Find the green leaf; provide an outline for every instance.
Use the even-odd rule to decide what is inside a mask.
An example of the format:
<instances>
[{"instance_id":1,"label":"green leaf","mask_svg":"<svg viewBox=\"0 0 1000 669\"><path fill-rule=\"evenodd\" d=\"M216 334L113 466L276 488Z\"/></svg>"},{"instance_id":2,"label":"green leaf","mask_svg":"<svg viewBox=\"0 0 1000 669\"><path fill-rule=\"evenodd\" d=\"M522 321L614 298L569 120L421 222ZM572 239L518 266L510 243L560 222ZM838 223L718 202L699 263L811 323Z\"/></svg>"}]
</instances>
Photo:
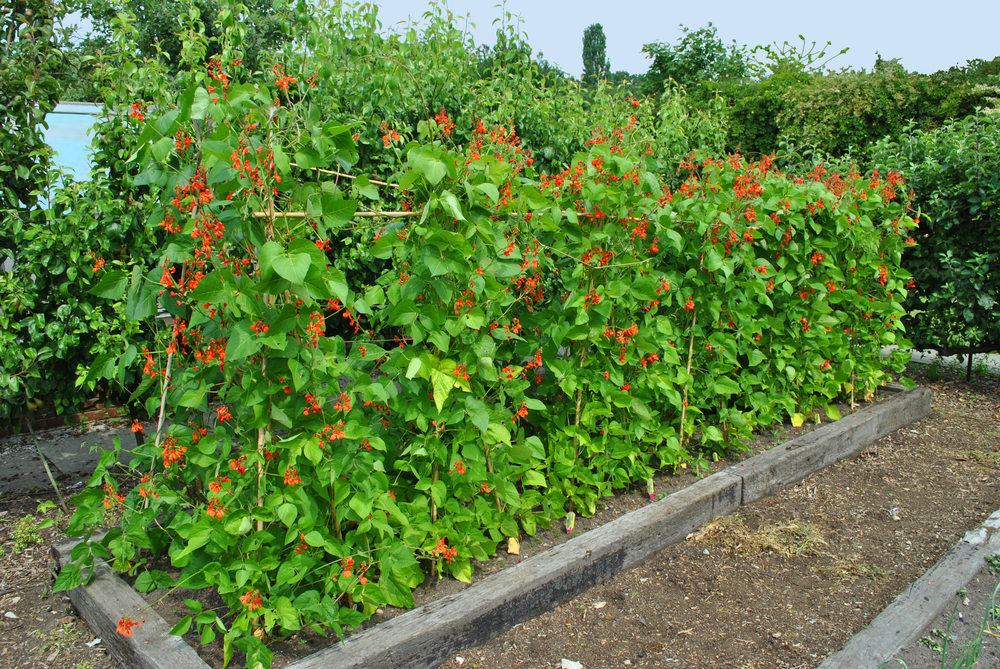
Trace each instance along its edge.
<instances>
[{"instance_id":1,"label":"green leaf","mask_svg":"<svg viewBox=\"0 0 1000 669\"><path fill-rule=\"evenodd\" d=\"M288 159L279 143L273 142L271 146L274 159L275 165L281 175L287 175L290 171L290 164Z\"/></svg>"},{"instance_id":2,"label":"green leaf","mask_svg":"<svg viewBox=\"0 0 1000 669\"><path fill-rule=\"evenodd\" d=\"M721 431L718 427L714 426L708 426L704 428L704 433L706 437L710 440L714 442L721 442L723 439L723 435Z\"/></svg>"},{"instance_id":3,"label":"green leaf","mask_svg":"<svg viewBox=\"0 0 1000 669\"><path fill-rule=\"evenodd\" d=\"M450 572L455 579L467 583L471 583L472 570L471 561L467 558L456 558L448 567Z\"/></svg>"},{"instance_id":4,"label":"green leaf","mask_svg":"<svg viewBox=\"0 0 1000 669\"><path fill-rule=\"evenodd\" d=\"M103 353L95 358L89 369L86 377L84 383L89 386L94 381L98 379L109 378L113 378L116 370L116 363L119 357L116 353Z\"/></svg>"},{"instance_id":5,"label":"green leaf","mask_svg":"<svg viewBox=\"0 0 1000 669\"><path fill-rule=\"evenodd\" d=\"M488 427L487 432L490 437L495 441L500 443L511 444L511 435L509 430L505 426L495 422L491 422Z\"/></svg>"},{"instance_id":6,"label":"green leaf","mask_svg":"<svg viewBox=\"0 0 1000 669\"><path fill-rule=\"evenodd\" d=\"M379 200L379 192L377 187L371 183L369 178L365 175L360 175L354 180L353 187L358 193L371 200Z\"/></svg>"},{"instance_id":7,"label":"green leaf","mask_svg":"<svg viewBox=\"0 0 1000 669\"><path fill-rule=\"evenodd\" d=\"M298 514L297 507L291 503L285 502L278 507L277 512L278 517L286 526L290 527L295 520Z\"/></svg>"},{"instance_id":8,"label":"green leaf","mask_svg":"<svg viewBox=\"0 0 1000 669\"><path fill-rule=\"evenodd\" d=\"M198 286L191 294L192 299L199 303L209 303L213 305L220 305L226 302L232 301L232 290L235 286L235 278L229 273L222 271L216 271L211 273L199 282ZM231 279L228 283L227 278Z\"/></svg>"},{"instance_id":9,"label":"green leaf","mask_svg":"<svg viewBox=\"0 0 1000 669\"><path fill-rule=\"evenodd\" d=\"M293 358L288 360L288 366L292 379L294 388L296 392L300 391L308 382L310 378L310 372L308 367L302 364L297 360Z\"/></svg>"},{"instance_id":10,"label":"green leaf","mask_svg":"<svg viewBox=\"0 0 1000 669\"><path fill-rule=\"evenodd\" d=\"M157 292L147 282L146 278L142 274L142 269L141 265L135 265L132 270L129 287L127 293L125 315L126 319L130 321L142 320L156 314ZM158 283L152 286L159 287Z\"/></svg>"},{"instance_id":11,"label":"green leaf","mask_svg":"<svg viewBox=\"0 0 1000 669\"><path fill-rule=\"evenodd\" d=\"M548 199L536 188L532 186L523 186L520 191L522 196L532 210L536 210L543 207L547 206L549 203Z\"/></svg>"},{"instance_id":12,"label":"green leaf","mask_svg":"<svg viewBox=\"0 0 1000 669\"><path fill-rule=\"evenodd\" d=\"M418 311L413 300L407 299L399 302L392 310L389 315L388 320L389 325L407 325L413 322L417 317Z\"/></svg>"},{"instance_id":13,"label":"green leaf","mask_svg":"<svg viewBox=\"0 0 1000 669\"><path fill-rule=\"evenodd\" d=\"M450 338L447 333L439 330L435 330L428 334L427 340L434 344L443 353L447 353L450 346Z\"/></svg>"},{"instance_id":14,"label":"green leaf","mask_svg":"<svg viewBox=\"0 0 1000 669\"><path fill-rule=\"evenodd\" d=\"M432 158L424 163L422 171L425 177L430 184L436 186L447 174L447 167L442 161Z\"/></svg>"},{"instance_id":15,"label":"green leaf","mask_svg":"<svg viewBox=\"0 0 1000 669\"><path fill-rule=\"evenodd\" d=\"M55 581L53 587L53 592L58 592L71 590L82 585L82 570L79 564L71 563L63 567Z\"/></svg>"},{"instance_id":16,"label":"green leaf","mask_svg":"<svg viewBox=\"0 0 1000 669\"><path fill-rule=\"evenodd\" d=\"M295 161L298 166L302 168L323 168L327 166L328 161L323 160L319 153L314 149L308 148L304 148L295 153Z\"/></svg>"},{"instance_id":17,"label":"green leaf","mask_svg":"<svg viewBox=\"0 0 1000 669\"><path fill-rule=\"evenodd\" d=\"M323 457L323 452L320 448L318 442L315 438L311 438L305 443L303 452L307 459L315 465L321 461Z\"/></svg>"},{"instance_id":18,"label":"green leaf","mask_svg":"<svg viewBox=\"0 0 1000 669\"><path fill-rule=\"evenodd\" d=\"M280 407L275 404L271 404L271 417L278 422L288 428L291 428L292 424L288 416Z\"/></svg>"},{"instance_id":19,"label":"green leaf","mask_svg":"<svg viewBox=\"0 0 1000 669\"><path fill-rule=\"evenodd\" d=\"M191 408L196 408L200 407L208 391L207 386L202 386L196 389L190 389L186 391L178 402L179 406Z\"/></svg>"},{"instance_id":20,"label":"green leaf","mask_svg":"<svg viewBox=\"0 0 1000 669\"><path fill-rule=\"evenodd\" d=\"M437 369L430 369L430 378L434 393L434 399L439 414L452 389L456 384L455 377L442 372Z\"/></svg>"},{"instance_id":21,"label":"green leaf","mask_svg":"<svg viewBox=\"0 0 1000 669\"><path fill-rule=\"evenodd\" d=\"M168 573L160 570L143 571L137 578L134 587L140 592L149 592L158 588L169 588L173 587L175 583Z\"/></svg>"},{"instance_id":22,"label":"green leaf","mask_svg":"<svg viewBox=\"0 0 1000 669\"><path fill-rule=\"evenodd\" d=\"M158 162L162 162L170 153L174 145L174 139L171 137L162 137L161 139L154 143L151 149L152 157Z\"/></svg>"},{"instance_id":23,"label":"green leaf","mask_svg":"<svg viewBox=\"0 0 1000 669\"><path fill-rule=\"evenodd\" d=\"M449 191L444 191L442 194L442 201L444 202L445 208L455 219L462 221L466 221L457 197Z\"/></svg>"},{"instance_id":24,"label":"green leaf","mask_svg":"<svg viewBox=\"0 0 1000 669\"><path fill-rule=\"evenodd\" d=\"M478 330L483 327L486 321L485 314L482 309L476 307L469 310L463 317L467 327L474 330Z\"/></svg>"},{"instance_id":25,"label":"green leaf","mask_svg":"<svg viewBox=\"0 0 1000 669\"><path fill-rule=\"evenodd\" d=\"M132 185L135 187L157 184L163 176L164 174L163 170L156 164L151 164L132 180Z\"/></svg>"},{"instance_id":26,"label":"green leaf","mask_svg":"<svg viewBox=\"0 0 1000 669\"><path fill-rule=\"evenodd\" d=\"M448 274L450 270L448 263L436 254L436 247L428 245L424 247L430 253L425 253L424 258L424 263L430 271L432 277L441 276Z\"/></svg>"},{"instance_id":27,"label":"green leaf","mask_svg":"<svg viewBox=\"0 0 1000 669\"><path fill-rule=\"evenodd\" d=\"M208 91L202 87L198 87L195 91L190 113L191 120L204 120L206 117L207 110L211 100Z\"/></svg>"},{"instance_id":28,"label":"green leaf","mask_svg":"<svg viewBox=\"0 0 1000 669\"><path fill-rule=\"evenodd\" d=\"M476 186L474 189L488 196L492 200L494 204L498 203L500 198L499 192L496 186L491 183L483 183Z\"/></svg>"},{"instance_id":29,"label":"green leaf","mask_svg":"<svg viewBox=\"0 0 1000 669\"><path fill-rule=\"evenodd\" d=\"M466 408L474 425L484 434L487 432L489 423L489 412L486 404L470 395L465 398Z\"/></svg>"},{"instance_id":30,"label":"green leaf","mask_svg":"<svg viewBox=\"0 0 1000 669\"><path fill-rule=\"evenodd\" d=\"M444 505L447 498L447 487L443 481L438 480L432 483L430 490L431 490L431 495L436 504L440 506Z\"/></svg>"},{"instance_id":31,"label":"green leaf","mask_svg":"<svg viewBox=\"0 0 1000 669\"><path fill-rule=\"evenodd\" d=\"M251 331L252 322L248 319L243 319L234 326L226 347L226 360L229 361L239 360L258 352L262 346L261 338Z\"/></svg>"},{"instance_id":32,"label":"green leaf","mask_svg":"<svg viewBox=\"0 0 1000 669\"><path fill-rule=\"evenodd\" d=\"M379 581L379 588L382 592L385 598L387 604L402 608L412 608L415 604L412 594L412 590L407 581L407 575L404 573L400 573L395 570L389 570L387 575L385 571Z\"/></svg>"},{"instance_id":33,"label":"green leaf","mask_svg":"<svg viewBox=\"0 0 1000 669\"><path fill-rule=\"evenodd\" d=\"M829 404L825 406L825 410L826 414L830 420L836 421L841 419L841 414L838 408L835 405Z\"/></svg>"},{"instance_id":34,"label":"green leaf","mask_svg":"<svg viewBox=\"0 0 1000 669\"><path fill-rule=\"evenodd\" d=\"M535 470L527 470L522 476L522 484L538 487L547 487L546 479L542 473Z\"/></svg>"},{"instance_id":35,"label":"green leaf","mask_svg":"<svg viewBox=\"0 0 1000 669\"><path fill-rule=\"evenodd\" d=\"M728 396L737 395L741 393L739 385L729 378L720 376L714 379L715 387L715 393Z\"/></svg>"},{"instance_id":36,"label":"green leaf","mask_svg":"<svg viewBox=\"0 0 1000 669\"><path fill-rule=\"evenodd\" d=\"M190 630L193 620L191 615L186 615L180 619L176 625L170 630L168 634L176 636L182 636Z\"/></svg>"},{"instance_id":37,"label":"green leaf","mask_svg":"<svg viewBox=\"0 0 1000 669\"><path fill-rule=\"evenodd\" d=\"M302 284L308 273L311 263L311 259L308 253L293 253L289 255L279 255L272 260L271 266L278 275L294 284Z\"/></svg>"},{"instance_id":38,"label":"green leaf","mask_svg":"<svg viewBox=\"0 0 1000 669\"><path fill-rule=\"evenodd\" d=\"M129 278L126 272L119 270L110 270L105 273L97 284L88 290L89 293L103 298L112 299L121 299L125 293L129 282Z\"/></svg>"},{"instance_id":39,"label":"green leaf","mask_svg":"<svg viewBox=\"0 0 1000 669\"><path fill-rule=\"evenodd\" d=\"M226 533L236 536L241 536L247 534L252 528L252 523L250 518L246 511L240 511L235 514L226 520L224 527Z\"/></svg>"}]
</instances>

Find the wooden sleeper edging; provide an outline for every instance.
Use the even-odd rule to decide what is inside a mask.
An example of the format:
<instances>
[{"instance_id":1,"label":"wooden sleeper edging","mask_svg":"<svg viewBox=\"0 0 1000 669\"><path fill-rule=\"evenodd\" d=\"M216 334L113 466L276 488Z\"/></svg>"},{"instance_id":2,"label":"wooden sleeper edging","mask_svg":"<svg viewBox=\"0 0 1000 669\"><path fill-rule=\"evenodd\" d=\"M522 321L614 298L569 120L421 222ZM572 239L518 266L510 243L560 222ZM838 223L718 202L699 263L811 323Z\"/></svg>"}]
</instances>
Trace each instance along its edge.
<instances>
[{"instance_id":1,"label":"wooden sleeper edging","mask_svg":"<svg viewBox=\"0 0 1000 669\"><path fill-rule=\"evenodd\" d=\"M969 532L930 569L915 581L888 606L865 628L849 639L842 649L826 658L818 669L874 669L917 640L931 623L955 600L956 594L967 585L986 564L985 558L1000 551L1000 509L986 519L980 527Z\"/></svg>"},{"instance_id":2,"label":"wooden sleeper edging","mask_svg":"<svg viewBox=\"0 0 1000 669\"><path fill-rule=\"evenodd\" d=\"M852 414L703 479L656 502L629 513L489 577L453 595L446 596L391 619L335 645L288 665L286 669L433 669L467 647L481 645L520 622L531 619L679 541L706 522L773 493L859 451L872 442L928 414L932 392L924 387L904 391L895 387L895 395L865 411ZM117 659L127 666L144 669L205 669L208 665L180 638L168 636L169 627L151 608L141 613L146 604L138 594L105 566L99 566L94 583L71 591L72 602ZM114 633L119 617L126 614L148 620L129 638ZM74 540L52 546L60 567L67 562Z\"/></svg>"},{"instance_id":3,"label":"wooden sleeper edging","mask_svg":"<svg viewBox=\"0 0 1000 669\"><path fill-rule=\"evenodd\" d=\"M171 626L143 600L136 590L123 581L104 561L96 560L94 580L88 586L75 588L68 593L73 605L116 660L129 669L210 669L197 652L180 637L169 635ZM119 620L126 615L136 622L146 619L140 625L132 629L132 636L124 636L116 632ZM69 562L69 550L59 550L53 545L53 555L60 567Z\"/></svg>"}]
</instances>

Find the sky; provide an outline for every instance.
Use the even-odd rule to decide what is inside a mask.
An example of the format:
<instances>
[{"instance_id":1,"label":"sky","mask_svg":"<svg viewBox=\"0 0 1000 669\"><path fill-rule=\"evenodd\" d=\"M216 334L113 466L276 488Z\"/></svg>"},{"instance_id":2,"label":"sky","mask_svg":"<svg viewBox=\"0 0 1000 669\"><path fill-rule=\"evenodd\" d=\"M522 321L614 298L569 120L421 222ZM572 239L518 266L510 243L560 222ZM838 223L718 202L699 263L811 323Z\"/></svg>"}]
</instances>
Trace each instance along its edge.
<instances>
[{"instance_id":1,"label":"sky","mask_svg":"<svg viewBox=\"0 0 1000 669\"><path fill-rule=\"evenodd\" d=\"M831 61L829 68L871 69L879 52L884 59L899 58L907 70L929 73L980 58L988 61L1000 55L1000 0L955 0L948 2L883 0L879 2L852 0L833 2L718 0L711 2L597 1L507 0L504 10L523 19L522 29L534 49L575 77L582 75L582 36L587 25L601 23L607 40L607 54L613 71L645 73L651 62L640 52L644 44L656 41L675 43L681 38L680 24L695 30L712 22L722 40L752 46L787 42L800 45L799 35L821 47L830 41L829 55L849 46L849 52ZM477 43L494 43L492 22L502 14L496 0L451 0L446 4L455 15L471 14ZM418 20L428 6L424 0L378 0L380 20L386 28L401 21Z\"/></svg>"}]
</instances>

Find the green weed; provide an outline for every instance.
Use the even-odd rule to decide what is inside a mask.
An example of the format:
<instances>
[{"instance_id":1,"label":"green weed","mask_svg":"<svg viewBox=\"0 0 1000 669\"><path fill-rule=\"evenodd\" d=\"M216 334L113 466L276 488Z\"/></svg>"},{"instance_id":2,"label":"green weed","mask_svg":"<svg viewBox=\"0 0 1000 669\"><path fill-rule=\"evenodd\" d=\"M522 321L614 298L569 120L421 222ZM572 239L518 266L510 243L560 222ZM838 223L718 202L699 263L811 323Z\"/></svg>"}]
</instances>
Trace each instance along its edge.
<instances>
[{"instance_id":1,"label":"green weed","mask_svg":"<svg viewBox=\"0 0 1000 669\"><path fill-rule=\"evenodd\" d=\"M73 626L67 625L51 631L48 635L43 635L41 631L34 632L36 638L42 639L43 643L39 647L39 651L46 652L52 650L61 650L81 639L83 633Z\"/></svg>"},{"instance_id":2,"label":"green weed","mask_svg":"<svg viewBox=\"0 0 1000 669\"><path fill-rule=\"evenodd\" d=\"M997 595L1000 590L999 583L991 595L977 635L958 648L958 655L948 659L949 643L952 638L951 629L961 600L965 594L965 590L960 590L946 629L942 632L936 629L931 631L931 636L922 638L921 642L925 643L932 651L939 654L941 659L940 669L970 669L976 665L984 645L983 636L987 633L994 635L991 624L997 621L998 609L996 602ZM989 561L991 565L996 565L1000 560L997 556L990 556Z\"/></svg>"},{"instance_id":3,"label":"green weed","mask_svg":"<svg viewBox=\"0 0 1000 669\"><path fill-rule=\"evenodd\" d=\"M978 360L974 359L972 373L979 378L984 378L995 374L987 362L989 356L985 355L980 355Z\"/></svg>"},{"instance_id":4,"label":"green weed","mask_svg":"<svg viewBox=\"0 0 1000 669\"><path fill-rule=\"evenodd\" d=\"M16 522L13 534L14 548L14 552L20 552L32 544L39 544L43 541L40 533L40 529L33 516L26 515Z\"/></svg>"}]
</instances>

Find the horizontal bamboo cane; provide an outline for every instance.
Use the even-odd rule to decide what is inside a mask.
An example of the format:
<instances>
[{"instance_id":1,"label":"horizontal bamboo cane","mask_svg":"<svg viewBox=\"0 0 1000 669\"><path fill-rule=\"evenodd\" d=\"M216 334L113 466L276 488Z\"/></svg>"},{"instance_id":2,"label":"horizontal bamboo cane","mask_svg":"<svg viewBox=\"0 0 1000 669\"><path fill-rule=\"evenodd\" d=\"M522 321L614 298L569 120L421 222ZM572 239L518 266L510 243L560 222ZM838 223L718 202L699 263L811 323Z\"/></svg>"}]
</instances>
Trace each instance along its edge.
<instances>
[{"instance_id":1,"label":"horizontal bamboo cane","mask_svg":"<svg viewBox=\"0 0 1000 669\"><path fill-rule=\"evenodd\" d=\"M380 212L362 211L353 213L353 218L406 218L419 216L421 212L396 211ZM274 212L273 218L301 218L320 217L323 215L312 215L305 212ZM272 214L268 212L253 212L254 218L270 218Z\"/></svg>"},{"instance_id":2,"label":"horizontal bamboo cane","mask_svg":"<svg viewBox=\"0 0 1000 669\"><path fill-rule=\"evenodd\" d=\"M334 175L351 179L357 179L358 175L350 175L334 170L330 170L314 167L306 167L300 166L296 163L293 162L289 165L305 169L311 169L320 173ZM369 182L376 185L385 186L390 186L394 188L399 188L398 184L391 184L384 181L369 179Z\"/></svg>"}]
</instances>

